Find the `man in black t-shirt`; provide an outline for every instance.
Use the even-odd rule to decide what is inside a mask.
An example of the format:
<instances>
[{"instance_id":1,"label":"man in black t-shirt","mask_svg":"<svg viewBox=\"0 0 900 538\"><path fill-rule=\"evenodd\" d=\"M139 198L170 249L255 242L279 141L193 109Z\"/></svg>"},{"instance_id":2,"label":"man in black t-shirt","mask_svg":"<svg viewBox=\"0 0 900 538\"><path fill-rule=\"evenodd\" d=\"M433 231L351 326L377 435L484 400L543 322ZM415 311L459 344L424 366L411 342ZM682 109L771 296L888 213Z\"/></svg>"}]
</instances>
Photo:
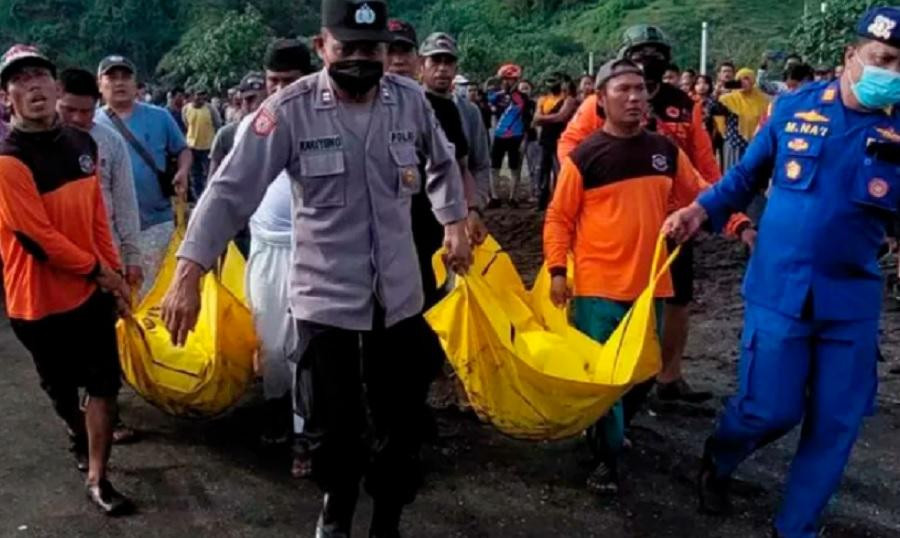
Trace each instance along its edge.
<instances>
[{"instance_id":1,"label":"man in black t-shirt","mask_svg":"<svg viewBox=\"0 0 900 538\"><path fill-rule=\"evenodd\" d=\"M452 98L452 82L457 73L457 60L458 54L455 40L443 33L432 34L421 44L421 59L415 48L416 36L414 28L407 22L394 19L388 22L388 29L394 34L394 41L389 45L388 62L388 72L412 78L420 71L428 100L432 107L439 124L449 140L455 147L455 154L463 176L470 208L469 221L469 233L474 242L479 243L485 238L486 230L474 202L477 190L467 165L468 145L460 114ZM431 264L431 256L443 245L443 229L433 215L430 203L423 189L419 194L414 195L412 203L412 218L414 237L418 253L425 295L425 310L429 309L444 296L443 290L438 290ZM419 165L420 173L424 175L425 161L424 156L420 156Z\"/></svg>"}]
</instances>

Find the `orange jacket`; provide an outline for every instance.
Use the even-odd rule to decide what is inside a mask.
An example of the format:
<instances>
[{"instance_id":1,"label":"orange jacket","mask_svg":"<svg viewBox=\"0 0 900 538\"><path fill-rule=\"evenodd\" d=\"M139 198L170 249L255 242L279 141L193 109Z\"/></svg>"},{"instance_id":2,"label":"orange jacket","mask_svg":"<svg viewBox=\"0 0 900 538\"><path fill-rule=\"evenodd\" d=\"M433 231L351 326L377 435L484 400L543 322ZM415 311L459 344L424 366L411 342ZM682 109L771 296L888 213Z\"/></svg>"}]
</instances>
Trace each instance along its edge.
<instances>
[{"instance_id":1,"label":"orange jacket","mask_svg":"<svg viewBox=\"0 0 900 538\"><path fill-rule=\"evenodd\" d=\"M713 151L712 144L704 126L702 106L681 91L664 83L651 103L654 115L657 119L656 131L671 138L685 153L706 181L711 184L716 183L721 177L721 172ZM562 135L558 148L558 155L560 162L574 150L577 145L591 134L602 127L604 121L598 114L597 95L591 95L582 104Z\"/></svg>"},{"instance_id":2,"label":"orange jacket","mask_svg":"<svg viewBox=\"0 0 900 538\"><path fill-rule=\"evenodd\" d=\"M680 90L664 83L659 92L651 101L653 115L656 119L656 131L670 138L684 151L696 169L707 183L713 184L721 179L721 172L713 150L709 136L704 127L702 105ZM604 121L598 113L597 95L591 95L584 101L560 138L558 149L558 156L561 162L584 140L603 126ZM725 228L725 236L735 237L740 229L750 223L746 215L739 213L733 216ZM671 210L681 209L672 206Z\"/></svg>"},{"instance_id":3,"label":"orange jacket","mask_svg":"<svg viewBox=\"0 0 900 538\"><path fill-rule=\"evenodd\" d=\"M544 253L547 266L553 275L565 274L568 253L573 251L575 262L575 295L585 297L598 297L622 301L633 301L648 285L653 269L651 265L660 229L672 203L681 207L691 203L707 185L697 173L684 152L666 137L648 131L629 139L617 138L598 130L563 160L555 194L547 212L544 229ZM659 297L673 296L671 277L666 274L655 293Z\"/></svg>"},{"instance_id":4,"label":"orange jacket","mask_svg":"<svg viewBox=\"0 0 900 538\"><path fill-rule=\"evenodd\" d=\"M91 296L97 288L91 277L101 264L119 270L121 266L111 235L96 169L97 148L89 134L63 127L52 133L25 133L15 129L0 146L0 244L9 318L33 320L75 309Z\"/></svg>"}]
</instances>

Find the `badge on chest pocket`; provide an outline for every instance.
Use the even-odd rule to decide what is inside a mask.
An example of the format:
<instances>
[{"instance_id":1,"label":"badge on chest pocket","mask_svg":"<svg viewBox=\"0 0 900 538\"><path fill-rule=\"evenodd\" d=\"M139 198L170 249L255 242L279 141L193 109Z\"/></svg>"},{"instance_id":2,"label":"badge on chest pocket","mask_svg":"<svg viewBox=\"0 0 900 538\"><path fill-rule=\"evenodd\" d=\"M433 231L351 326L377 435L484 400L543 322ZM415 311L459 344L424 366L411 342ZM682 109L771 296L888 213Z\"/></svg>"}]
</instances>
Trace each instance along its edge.
<instances>
[{"instance_id":1,"label":"badge on chest pocket","mask_svg":"<svg viewBox=\"0 0 900 538\"><path fill-rule=\"evenodd\" d=\"M889 137L884 137L877 128L867 139L863 160L859 168L854 182L852 195L855 202L878 209L896 213L898 202L900 202L900 145Z\"/></svg>"},{"instance_id":2,"label":"badge on chest pocket","mask_svg":"<svg viewBox=\"0 0 900 538\"><path fill-rule=\"evenodd\" d=\"M824 144L824 138L800 134L783 134L779 140L778 156L774 173L774 182L777 187L793 190L807 190L813 187L814 178L818 165L819 158Z\"/></svg>"},{"instance_id":3,"label":"badge on chest pocket","mask_svg":"<svg viewBox=\"0 0 900 538\"><path fill-rule=\"evenodd\" d=\"M418 160L416 150L414 145L410 143L402 144L391 144L390 149L391 157L396 169L397 177L397 189L396 193L398 197L411 196L419 192L421 188L421 179L418 167Z\"/></svg>"}]
</instances>

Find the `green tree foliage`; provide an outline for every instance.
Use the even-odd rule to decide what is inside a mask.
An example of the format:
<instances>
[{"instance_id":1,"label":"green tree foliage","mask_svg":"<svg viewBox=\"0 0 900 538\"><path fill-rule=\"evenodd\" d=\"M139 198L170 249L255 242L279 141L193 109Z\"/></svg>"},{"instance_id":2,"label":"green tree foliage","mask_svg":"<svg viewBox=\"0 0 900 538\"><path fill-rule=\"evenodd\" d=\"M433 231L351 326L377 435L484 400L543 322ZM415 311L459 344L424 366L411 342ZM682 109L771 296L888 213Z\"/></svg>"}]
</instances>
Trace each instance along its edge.
<instances>
[{"instance_id":1,"label":"green tree foliage","mask_svg":"<svg viewBox=\"0 0 900 538\"><path fill-rule=\"evenodd\" d=\"M1 0L0 5L0 42L5 48L16 42L39 45L63 66L77 66L93 68L103 56L114 53L125 54L134 60L143 73L152 72L161 57L177 40L182 30L179 20L179 2L175 0Z\"/></svg>"},{"instance_id":2,"label":"green tree foliage","mask_svg":"<svg viewBox=\"0 0 900 538\"><path fill-rule=\"evenodd\" d=\"M793 31L791 38L796 50L811 62L838 65L842 63L844 47L854 41L856 25L859 19L866 10L877 4L884 4L873 0L843 0L839 2L829 2L824 14L820 12L818 2L812 2L816 9L810 11Z\"/></svg>"},{"instance_id":3,"label":"green tree foliage","mask_svg":"<svg viewBox=\"0 0 900 538\"><path fill-rule=\"evenodd\" d=\"M188 86L196 86L220 92L236 84L247 71L260 69L261 59L274 31L266 25L260 12L249 4L242 12L229 11L209 13L183 35L180 41L163 59L157 72L168 82L180 82Z\"/></svg>"},{"instance_id":4,"label":"green tree foliage","mask_svg":"<svg viewBox=\"0 0 900 538\"><path fill-rule=\"evenodd\" d=\"M812 36L825 35L843 23L819 29L811 16L807 29L790 40L792 30L803 14L803 2L792 0L389 0L391 14L414 23L421 39L433 31L446 31L458 38L463 53L462 70L468 75L482 80L494 73L501 63L513 61L525 66L526 76L539 82L550 71L562 70L576 76L587 71L589 53L595 56L595 67L616 53L622 32L629 24L646 23L659 25L673 38L675 59L683 68L698 66L701 21L710 24L710 62L728 59L753 67L764 50L788 50L794 41L803 51L819 50L808 42ZM258 66L264 41L275 36L310 36L319 30L319 0L0 0L0 46L22 41L41 45L64 66L75 65L92 68L103 55L122 52L136 61L141 72L151 78L164 77L164 82L196 82L219 88L232 84L248 69ZM834 13L867 0L844 0L834 5Z\"/></svg>"}]
</instances>

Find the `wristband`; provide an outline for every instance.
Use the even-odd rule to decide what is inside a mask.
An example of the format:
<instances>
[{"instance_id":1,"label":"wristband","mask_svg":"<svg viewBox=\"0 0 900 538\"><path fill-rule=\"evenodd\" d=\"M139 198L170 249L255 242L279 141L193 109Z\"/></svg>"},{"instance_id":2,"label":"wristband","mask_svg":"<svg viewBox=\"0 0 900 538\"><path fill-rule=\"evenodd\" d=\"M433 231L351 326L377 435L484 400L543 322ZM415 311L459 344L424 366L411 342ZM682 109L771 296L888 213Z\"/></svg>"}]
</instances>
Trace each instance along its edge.
<instances>
[{"instance_id":1,"label":"wristband","mask_svg":"<svg viewBox=\"0 0 900 538\"><path fill-rule=\"evenodd\" d=\"M563 276L563 277L567 276L567 268L565 267L550 267L549 271L552 277Z\"/></svg>"}]
</instances>

